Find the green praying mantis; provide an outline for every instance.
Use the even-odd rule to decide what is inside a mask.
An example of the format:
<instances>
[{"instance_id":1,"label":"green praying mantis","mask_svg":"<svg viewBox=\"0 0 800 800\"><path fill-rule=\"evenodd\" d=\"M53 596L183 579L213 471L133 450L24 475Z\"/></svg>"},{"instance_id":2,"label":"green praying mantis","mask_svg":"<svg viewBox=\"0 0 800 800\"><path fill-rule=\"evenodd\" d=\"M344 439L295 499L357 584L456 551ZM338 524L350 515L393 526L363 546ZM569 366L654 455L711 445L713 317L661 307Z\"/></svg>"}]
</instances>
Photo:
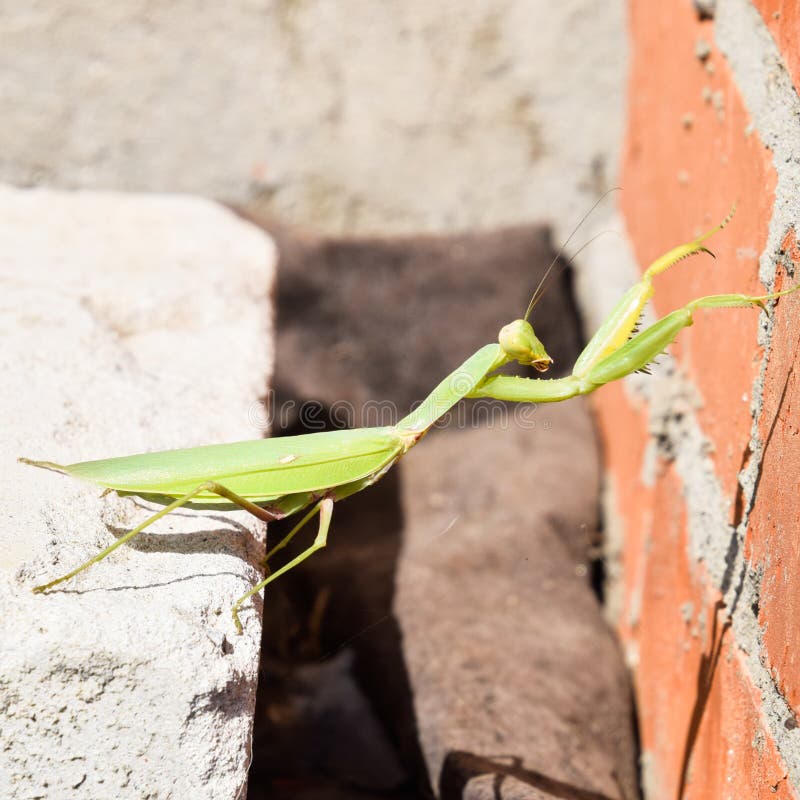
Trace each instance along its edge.
<instances>
[{"instance_id":1,"label":"green praying mantis","mask_svg":"<svg viewBox=\"0 0 800 800\"><path fill-rule=\"evenodd\" d=\"M733 212L721 224L690 242L678 245L654 261L614 308L577 359L570 376L552 379L499 375L496 371L513 361L542 373L553 363L528 320L543 292L549 269L533 294L525 315L501 328L497 342L482 347L446 377L414 411L392 426L333 431L135 455L63 465L20 458L23 463L58 471L127 494L162 497L172 502L75 569L32 590L42 594L102 560L160 518L185 505L212 501L238 506L267 522L307 511L285 537L267 552L264 564L289 543L307 523L319 514L318 530L312 545L261 581L233 603L232 616L237 633L242 633L240 610L252 596L325 546L335 503L374 484L417 443L439 419L464 398L486 398L529 403L556 402L591 393L603 385L646 368L693 320L693 313L701 308L765 306L765 302L800 289L800 284L783 291L759 296L728 294L701 297L662 318L639 333L636 328L644 306L654 293L653 278L687 257L707 250L702 243L728 223Z\"/></svg>"}]
</instances>

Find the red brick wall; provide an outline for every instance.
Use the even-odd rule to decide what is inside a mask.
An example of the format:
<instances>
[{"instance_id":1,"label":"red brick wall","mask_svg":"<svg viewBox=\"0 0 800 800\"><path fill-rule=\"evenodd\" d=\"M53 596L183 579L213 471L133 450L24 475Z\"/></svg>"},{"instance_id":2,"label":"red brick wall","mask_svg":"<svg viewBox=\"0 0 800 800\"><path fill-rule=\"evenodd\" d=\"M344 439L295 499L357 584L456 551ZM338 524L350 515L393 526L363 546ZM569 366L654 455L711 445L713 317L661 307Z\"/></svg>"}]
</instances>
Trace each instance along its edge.
<instances>
[{"instance_id":1,"label":"red brick wall","mask_svg":"<svg viewBox=\"0 0 800 800\"><path fill-rule=\"evenodd\" d=\"M679 369L672 378L662 365L642 394L629 386L607 386L595 396L606 449L612 512L622 533L622 604L617 624L633 668L640 716L645 790L650 798L797 798L800 763L800 732L794 715L800 713L800 378L795 367L800 339L800 293L779 300L771 324L751 309L701 311L671 350ZM777 289L800 279L786 275L800 260L794 228L800 188L788 150L800 158L800 116L792 117L800 71L800 5L794 0L721 0L715 20L700 20L690 0L661 3L631 0L629 17L632 53L627 134L622 167L622 211L640 266L720 221L735 200L739 207L731 225L709 242L718 259L698 255L657 279L654 306L660 316L698 296L733 291L757 294L768 291L759 279L759 260Z\"/></svg>"}]
</instances>

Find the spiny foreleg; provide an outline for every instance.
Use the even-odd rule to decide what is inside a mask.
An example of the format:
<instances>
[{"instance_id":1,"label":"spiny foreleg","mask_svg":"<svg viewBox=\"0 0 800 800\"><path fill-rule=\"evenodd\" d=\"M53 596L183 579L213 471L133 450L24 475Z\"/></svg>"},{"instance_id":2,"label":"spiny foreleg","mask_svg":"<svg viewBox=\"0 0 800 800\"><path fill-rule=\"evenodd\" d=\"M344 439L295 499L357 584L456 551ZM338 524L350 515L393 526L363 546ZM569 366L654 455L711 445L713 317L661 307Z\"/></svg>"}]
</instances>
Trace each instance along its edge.
<instances>
[{"instance_id":1,"label":"spiny foreleg","mask_svg":"<svg viewBox=\"0 0 800 800\"><path fill-rule=\"evenodd\" d=\"M757 306L763 309L768 301L800 289L800 284L780 292L759 296L736 294L715 295L698 298L661 319L629 340L602 359L583 375L574 374L557 380L547 380L508 376L489 376L471 393L471 397L490 397L496 399L519 402L555 402L591 392L603 385L645 368L673 342L682 329L693 324L693 313L700 308L725 308Z\"/></svg>"},{"instance_id":2,"label":"spiny foreleg","mask_svg":"<svg viewBox=\"0 0 800 800\"><path fill-rule=\"evenodd\" d=\"M654 293L652 278L692 255L700 252L711 253L702 243L727 225L733 215L733 209L722 223L693 240L673 248L650 264L638 282L631 287L617 304L577 359L573 372L576 376L585 377L608 356L619 349L636 334L644 306Z\"/></svg>"}]
</instances>

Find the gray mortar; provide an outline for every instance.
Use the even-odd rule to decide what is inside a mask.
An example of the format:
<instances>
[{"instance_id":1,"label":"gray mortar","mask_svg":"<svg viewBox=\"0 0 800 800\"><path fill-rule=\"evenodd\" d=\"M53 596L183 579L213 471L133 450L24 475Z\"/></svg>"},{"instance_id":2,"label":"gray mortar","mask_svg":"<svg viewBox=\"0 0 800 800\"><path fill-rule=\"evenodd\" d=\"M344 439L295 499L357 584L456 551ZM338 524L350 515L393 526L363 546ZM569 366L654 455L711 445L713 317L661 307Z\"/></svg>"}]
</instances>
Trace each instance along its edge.
<instances>
[{"instance_id":1,"label":"gray mortar","mask_svg":"<svg viewBox=\"0 0 800 800\"><path fill-rule=\"evenodd\" d=\"M604 531L603 554L606 572L605 580L606 586L603 612L612 627L616 625L622 611L624 603L622 556L625 538L624 521L618 512L618 494L614 476L607 470L602 480L601 495L602 516L604 521Z\"/></svg>"},{"instance_id":2,"label":"gray mortar","mask_svg":"<svg viewBox=\"0 0 800 800\"><path fill-rule=\"evenodd\" d=\"M701 429L695 413L700 403L696 388L672 358L663 361L664 367L645 388L649 412L649 432L652 444L662 461L673 462L683 484L682 490L687 509L688 527L688 555L692 560L703 561L716 585L722 586L730 569L727 562L732 532L727 521L730 502L723 492L715 473L713 462L709 456L710 444Z\"/></svg>"}]
</instances>

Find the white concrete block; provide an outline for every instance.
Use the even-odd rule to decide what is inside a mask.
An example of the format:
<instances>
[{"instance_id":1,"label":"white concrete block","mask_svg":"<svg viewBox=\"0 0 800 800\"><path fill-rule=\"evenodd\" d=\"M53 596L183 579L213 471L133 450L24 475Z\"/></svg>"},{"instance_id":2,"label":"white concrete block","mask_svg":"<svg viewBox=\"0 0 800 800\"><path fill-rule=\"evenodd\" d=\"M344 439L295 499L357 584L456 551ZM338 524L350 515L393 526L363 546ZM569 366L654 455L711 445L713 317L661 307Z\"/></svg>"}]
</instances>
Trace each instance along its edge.
<instances>
[{"instance_id":1,"label":"white concrete block","mask_svg":"<svg viewBox=\"0 0 800 800\"><path fill-rule=\"evenodd\" d=\"M265 390L272 366L269 296L276 258L271 240L215 203L191 197L0 189L0 703L0 796L18 798L213 798L219 800L244 796L260 642L260 601L244 612L245 635L236 637L230 615L231 603L257 579L263 529L245 512L187 511L170 515L102 562L47 595L33 595L31 587L69 571L148 515L154 506L134 498L102 497L99 488L15 462L18 456L69 462L137 452L259 437L247 414Z\"/></svg>"}]
</instances>

